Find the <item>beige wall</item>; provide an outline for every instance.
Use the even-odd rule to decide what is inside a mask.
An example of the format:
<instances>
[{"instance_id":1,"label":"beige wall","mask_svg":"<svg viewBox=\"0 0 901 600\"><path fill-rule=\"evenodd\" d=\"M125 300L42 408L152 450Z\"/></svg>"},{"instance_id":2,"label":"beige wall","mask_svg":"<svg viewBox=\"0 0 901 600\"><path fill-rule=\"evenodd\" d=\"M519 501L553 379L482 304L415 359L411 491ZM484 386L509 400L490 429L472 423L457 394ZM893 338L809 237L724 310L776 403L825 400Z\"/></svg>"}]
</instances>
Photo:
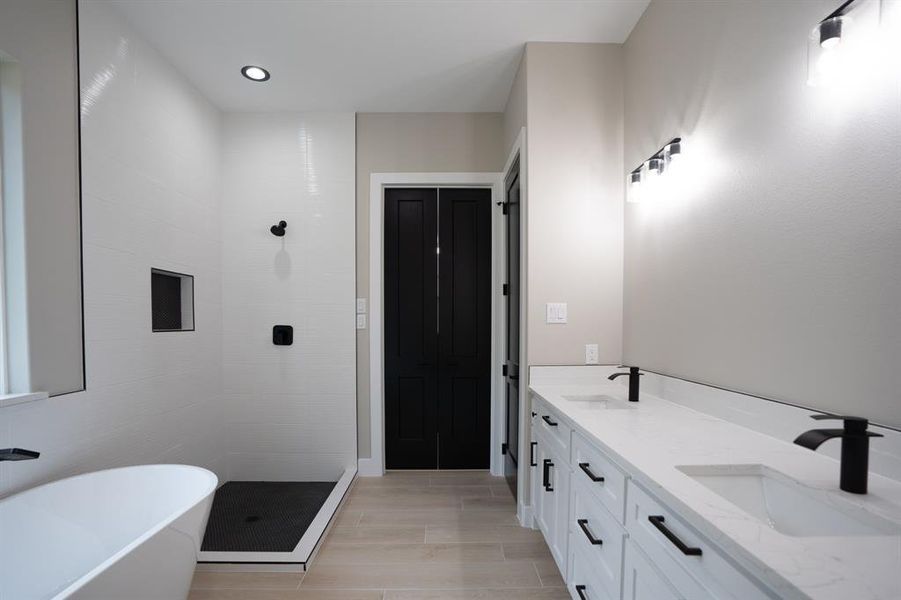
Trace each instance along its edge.
<instances>
[{"instance_id":1,"label":"beige wall","mask_svg":"<svg viewBox=\"0 0 901 600\"><path fill-rule=\"evenodd\" d=\"M357 225L356 243L357 297L369 299L369 230L370 174L386 172L499 172L503 167L503 119L501 113L359 113L357 117L356 181ZM371 457L369 383L369 329L357 330L357 370L358 444L360 457Z\"/></svg>"},{"instance_id":2,"label":"beige wall","mask_svg":"<svg viewBox=\"0 0 901 600\"><path fill-rule=\"evenodd\" d=\"M528 182L527 216L528 364L584 364L584 344L598 343L600 363L619 363L622 348L623 140L622 50L619 44L528 43L526 54ZM545 303L565 301L568 305L568 324L545 324Z\"/></svg>"},{"instance_id":3,"label":"beige wall","mask_svg":"<svg viewBox=\"0 0 901 600\"><path fill-rule=\"evenodd\" d=\"M732 0L716 2L653 2L625 44L625 169L631 169L673 135L685 135L683 178L665 186L660 201L626 206L625 361L661 372L838 413L859 415L900 427L901 285L901 162L901 71L897 48L859 66L873 78L842 93L807 86L807 32L837 4L826 2L755 3ZM901 3L887 2L883 9L901 9ZM893 15L885 15L885 33Z\"/></svg>"}]
</instances>

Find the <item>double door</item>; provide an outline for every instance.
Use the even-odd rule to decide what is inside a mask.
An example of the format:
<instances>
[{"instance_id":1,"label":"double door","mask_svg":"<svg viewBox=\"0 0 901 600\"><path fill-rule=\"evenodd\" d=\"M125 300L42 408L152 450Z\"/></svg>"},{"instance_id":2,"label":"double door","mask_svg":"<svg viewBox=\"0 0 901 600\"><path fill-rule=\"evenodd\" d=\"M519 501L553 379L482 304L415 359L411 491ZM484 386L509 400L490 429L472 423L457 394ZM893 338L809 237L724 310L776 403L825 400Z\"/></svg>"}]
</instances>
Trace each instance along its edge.
<instances>
[{"instance_id":1,"label":"double door","mask_svg":"<svg viewBox=\"0 0 901 600\"><path fill-rule=\"evenodd\" d=\"M393 469L486 469L489 465L491 398L491 191L485 188L394 188L385 190L385 414L386 468Z\"/></svg>"}]
</instances>

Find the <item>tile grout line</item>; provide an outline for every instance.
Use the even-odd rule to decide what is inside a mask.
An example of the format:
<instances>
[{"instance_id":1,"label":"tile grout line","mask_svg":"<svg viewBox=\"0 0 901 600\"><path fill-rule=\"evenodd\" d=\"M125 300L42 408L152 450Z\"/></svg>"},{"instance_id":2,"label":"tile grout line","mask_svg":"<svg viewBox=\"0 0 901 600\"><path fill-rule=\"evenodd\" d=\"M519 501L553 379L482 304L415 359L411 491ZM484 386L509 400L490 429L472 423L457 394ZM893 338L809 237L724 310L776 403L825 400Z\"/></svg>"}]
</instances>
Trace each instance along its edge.
<instances>
[{"instance_id":1,"label":"tile grout line","mask_svg":"<svg viewBox=\"0 0 901 600\"><path fill-rule=\"evenodd\" d=\"M540 586L545 588L544 583L539 570L538 567L537 562L533 561L532 563L533 569L534 569L540 585Z\"/></svg>"}]
</instances>

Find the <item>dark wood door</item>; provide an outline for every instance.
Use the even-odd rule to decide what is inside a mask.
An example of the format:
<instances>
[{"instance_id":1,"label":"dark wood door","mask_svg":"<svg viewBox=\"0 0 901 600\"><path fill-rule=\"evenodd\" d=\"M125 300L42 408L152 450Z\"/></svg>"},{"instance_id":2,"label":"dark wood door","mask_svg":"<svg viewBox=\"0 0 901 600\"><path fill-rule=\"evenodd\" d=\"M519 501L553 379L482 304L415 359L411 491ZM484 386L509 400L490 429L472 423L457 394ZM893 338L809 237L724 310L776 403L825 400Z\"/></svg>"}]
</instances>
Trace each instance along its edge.
<instances>
[{"instance_id":1,"label":"dark wood door","mask_svg":"<svg viewBox=\"0 0 901 600\"><path fill-rule=\"evenodd\" d=\"M456 469L488 469L490 460L491 361L491 193L489 189L454 189L439 190L439 369L438 373L439 389L439 468Z\"/></svg>"},{"instance_id":2,"label":"dark wood door","mask_svg":"<svg viewBox=\"0 0 901 600\"><path fill-rule=\"evenodd\" d=\"M507 281L505 288L506 317L505 370L505 465L504 474L515 498L517 494L517 471L519 460L519 438L520 404L519 388L520 358L520 193L519 162L517 157L507 176L505 183L506 194L503 210L505 216L506 246L505 250Z\"/></svg>"},{"instance_id":3,"label":"dark wood door","mask_svg":"<svg viewBox=\"0 0 901 600\"><path fill-rule=\"evenodd\" d=\"M390 189L385 191L385 241L384 250L385 272L385 408L386 468L432 469L437 468L437 306L437 189Z\"/></svg>"},{"instance_id":4,"label":"dark wood door","mask_svg":"<svg viewBox=\"0 0 901 600\"><path fill-rule=\"evenodd\" d=\"M489 467L490 421L491 276L491 206L489 189L387 189L385 195L385 402L386 468L393 469L473 469Z\"/></svg>"}]
</instances>

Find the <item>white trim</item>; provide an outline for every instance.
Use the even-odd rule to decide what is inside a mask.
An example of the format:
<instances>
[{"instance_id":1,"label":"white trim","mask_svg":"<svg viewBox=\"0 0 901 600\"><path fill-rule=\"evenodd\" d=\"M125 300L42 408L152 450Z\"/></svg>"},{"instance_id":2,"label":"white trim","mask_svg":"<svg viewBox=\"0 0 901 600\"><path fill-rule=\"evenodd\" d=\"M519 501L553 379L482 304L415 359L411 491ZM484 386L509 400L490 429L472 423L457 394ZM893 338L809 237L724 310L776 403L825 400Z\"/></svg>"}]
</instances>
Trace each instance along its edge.
<instances>
[{"instance_id":1,"label":"white trim","mask_svg":"<svg viewBox=\"0 0 901 600\"><path fill-rule=\"evenodd\" d=\"M48 399L50 395L46 392L32 392L28 393L17 393L0 395L0 408L35 401Z\"/></svg>"},{"instance_id":2,"label":"white trim","mask_svg":"<svg viewBox=\"0 0 901 600\"><path fill-rule=\"evenodd\" d=\"M302 570L296 567L300 564L309 562L328 528L332 518L336 513L353 481L357 472L356 467L348 467L335 486L292 552L220 552L198 551L198 562L217 563L248 563L289 564L284 570ZM225 566L206 570L234 570Z\"/></svg>"},{"instance_id":3,"label":"white trim","mask_svg":"<svg viewBox=\"0 0 901 600\"><path fill-rule=\"evenodd\" d=\"M501 201L503 196L503 173L485 172L467 173L372 173L370 178L370 400L371 458L359 460L361 474L365 464L366 476L381 476L384 472L385 457L384 453L383 302L383 198L385 187L459 187L490 186L492 190L492 203ZM498 364L500 338L498 327L502 319L497 316L499 303L500 281L498 254L502 257L502 246L495 240L492 245L492 383L492 402L490 467L492 474L501 475L503 459L500 453L500 445L503 438L502 397L498 395L496 382L501 373ZM492 211L492 229L495 234L500 227L498 211Z\"/></svg>"}]
</instances>

